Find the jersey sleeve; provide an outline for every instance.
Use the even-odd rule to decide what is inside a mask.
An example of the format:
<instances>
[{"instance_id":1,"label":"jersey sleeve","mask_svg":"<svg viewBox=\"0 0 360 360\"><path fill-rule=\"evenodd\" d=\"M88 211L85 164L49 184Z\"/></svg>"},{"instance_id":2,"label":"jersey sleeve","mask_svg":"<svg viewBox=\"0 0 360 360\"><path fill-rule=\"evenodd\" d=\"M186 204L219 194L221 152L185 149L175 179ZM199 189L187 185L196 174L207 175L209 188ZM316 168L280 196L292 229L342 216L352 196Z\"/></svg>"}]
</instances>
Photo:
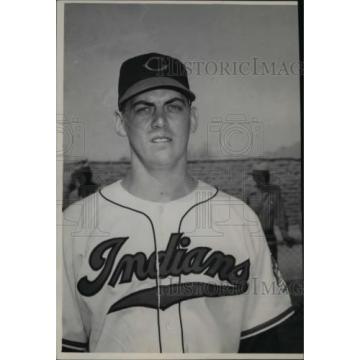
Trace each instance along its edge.
<instances>
[{"instance_id":1,"label":"jersey sleeve","mask_svg":"<svg viewBox=\"0 0 360 360\"><path fill-rule=\"evenodd\" d=\"M76 287L75 274L73 266L74 252L74 247L72 233L74 231L74 227L68 224L69 213L71 215L71 210L67 210L64 214L63 241L63 258L62 265L63 269L62 274L63 279L62 306L62 352L84 352L88 351L88 340L82 319L80 308L76 293Z\"/></svg>"},{"instance_id":2,"label":"jersey sleeve","mask_svg":"<svg viewBox=\"0 0 360 360\"><path fill-rule=\"evenodd\" d=\"M244 310L241 339L243 339L256 335L269 329L281 323L294 313L288 289L284 280L282 277L276 262L272 257L259 221L254 213L251 215L252 223L256 225L249 231L251 243L250 250L252 254L251 259L249 285L246 295L246 302Z\"/></svg>"}]
</instances>

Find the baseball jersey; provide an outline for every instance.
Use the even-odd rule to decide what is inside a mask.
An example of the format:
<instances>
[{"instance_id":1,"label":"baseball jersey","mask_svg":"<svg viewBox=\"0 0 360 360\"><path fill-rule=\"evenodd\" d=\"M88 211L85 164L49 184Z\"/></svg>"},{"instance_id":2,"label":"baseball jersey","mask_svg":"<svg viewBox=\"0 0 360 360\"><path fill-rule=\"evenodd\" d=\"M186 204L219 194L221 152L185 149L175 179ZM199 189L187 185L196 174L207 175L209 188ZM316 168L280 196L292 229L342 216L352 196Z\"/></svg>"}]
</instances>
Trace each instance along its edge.
<instances>
[{"instance_id":1,"label":"baseball jersey","mask_svg":"<svg viewBox=\"0 0 360 360\"><path fill-rule=\"evenodd\" d=\"M242 339L256 335L278 324L293 314L293 310L287 288L276 265L272 260L257 216L244 202L200 181L194 191L179 199L165 203L143 200L131 194L123 188L120 180L72 205L64 212L63 233L63 274L62 313L63 351L180 353L184 352L237 353Z\"/></svg>"}]
</instances>

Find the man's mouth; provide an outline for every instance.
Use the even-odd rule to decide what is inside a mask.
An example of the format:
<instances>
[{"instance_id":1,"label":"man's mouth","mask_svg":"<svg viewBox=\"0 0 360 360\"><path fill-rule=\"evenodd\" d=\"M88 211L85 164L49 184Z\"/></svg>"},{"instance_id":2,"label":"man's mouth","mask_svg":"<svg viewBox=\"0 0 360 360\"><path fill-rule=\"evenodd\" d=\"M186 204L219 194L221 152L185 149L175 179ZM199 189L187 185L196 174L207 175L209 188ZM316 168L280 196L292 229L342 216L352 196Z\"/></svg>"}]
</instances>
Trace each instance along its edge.
<instances>
[{"instance_id":1,"label":"man's mouth","mask_svg":"<svg viewBox=\"0 0 360 360\"><path fill-rule=\"evenodd\" d=\"M172 141L173 140L169 137L163 136L158 136L151 139L152 144L153 143L167 143Z\"/></svg>"}]
</instances>

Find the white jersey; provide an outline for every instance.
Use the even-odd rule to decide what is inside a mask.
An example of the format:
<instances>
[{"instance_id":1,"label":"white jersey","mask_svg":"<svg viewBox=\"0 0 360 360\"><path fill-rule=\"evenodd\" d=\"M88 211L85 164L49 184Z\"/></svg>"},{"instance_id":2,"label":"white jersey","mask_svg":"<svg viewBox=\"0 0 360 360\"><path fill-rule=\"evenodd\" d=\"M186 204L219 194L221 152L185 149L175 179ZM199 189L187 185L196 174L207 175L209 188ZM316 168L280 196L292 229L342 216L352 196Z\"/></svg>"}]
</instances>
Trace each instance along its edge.
<instances>
[{"instance_id":1,"label":"white jersey","mask_svg":"<svg viewBox=\"0 0 360 360\"><path fill-rule=\"evenodd\" d=\"M293 313L290 298L284 282L271 256L258 219L252 210L243 202L200 181L195 190L185 197L165 203L154 202L140 199L127 192L118 181L85 199L72 205L64 212L63 243L63 305L62 309L63 351L117 352L208 353L237 353L241 344L241 339L256 335L282 322Z\"/></svg>"}]
</instances>

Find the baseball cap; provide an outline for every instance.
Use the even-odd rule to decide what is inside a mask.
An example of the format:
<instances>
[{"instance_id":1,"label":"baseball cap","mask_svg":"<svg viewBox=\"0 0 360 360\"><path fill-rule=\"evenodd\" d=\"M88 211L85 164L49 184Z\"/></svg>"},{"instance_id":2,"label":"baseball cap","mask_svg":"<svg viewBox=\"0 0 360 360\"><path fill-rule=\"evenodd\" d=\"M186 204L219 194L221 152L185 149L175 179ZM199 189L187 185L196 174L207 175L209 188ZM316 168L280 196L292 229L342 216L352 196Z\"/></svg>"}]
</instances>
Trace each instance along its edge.
<instances>
[{"instance_id":1,"label":"baseball cap","mask_svg":"<svg viewBox=\"0 0 360 360\"><path fill-rule=\"evenodd\" d=\"M126 101L135 96L146 91L161 88L168 88L176 90L182 93L192 101L195 99L194 93L190 90L187 73L185 66L180 60L169 56L157 53L147 53L128 59L121 65L118 86L118 103L119 107Z\"/></svg>"}]
</instances>

